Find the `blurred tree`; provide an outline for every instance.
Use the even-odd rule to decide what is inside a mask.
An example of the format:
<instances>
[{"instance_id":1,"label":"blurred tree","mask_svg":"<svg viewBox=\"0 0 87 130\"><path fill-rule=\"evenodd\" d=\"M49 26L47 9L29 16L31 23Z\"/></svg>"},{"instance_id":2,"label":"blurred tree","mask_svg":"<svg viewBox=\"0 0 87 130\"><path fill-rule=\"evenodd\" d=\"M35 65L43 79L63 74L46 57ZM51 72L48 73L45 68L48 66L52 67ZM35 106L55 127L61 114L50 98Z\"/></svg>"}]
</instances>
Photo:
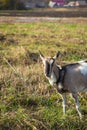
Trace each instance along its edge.
<instances>
[{"instance_id":1,"label":"blurred tree","mask_svg":"<svg viewBox=\"0 0 87 130\"><path fill-rule=\"evenodd\" d=\"M10 0L0 0L0 9L8 9L10 5Z\"/></svg>"},{"instance_id":2,"label":"blurred tree","mask_svg":"<svg viewBox=\"0 0 87 130\"><path fill-rule=\"evenodd\" d=\"M10 2L10 9L14 9L15 7L15 0L9 0Z\"/></svg>"},{"instance_id":3,"label":"blurred tree","mask_svg":"<svg viewBox=\"0 0 87 130\"><path fill-rule=\"evenodd\" d=\"M0 0L0 9L16 9L17 7L17 3L18 5L19 0Z\"/></svg>"}]
</instances>

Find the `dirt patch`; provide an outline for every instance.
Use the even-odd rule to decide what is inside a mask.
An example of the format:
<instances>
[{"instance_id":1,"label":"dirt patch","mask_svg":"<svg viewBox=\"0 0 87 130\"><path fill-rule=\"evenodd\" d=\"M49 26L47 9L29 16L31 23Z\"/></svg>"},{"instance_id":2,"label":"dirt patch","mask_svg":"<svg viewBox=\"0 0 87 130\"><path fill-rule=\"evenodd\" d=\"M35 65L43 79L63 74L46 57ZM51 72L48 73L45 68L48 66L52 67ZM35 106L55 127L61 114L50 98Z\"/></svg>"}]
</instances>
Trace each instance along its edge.
<instances>
[{"instance_id":1,"label":"dirt patch","mask_svg":"<svg viewBox=\"0 0 87 130\"><path fill-rule=\"evenodd\" d=\"M0 33L0 42L2 43L3 41L3 44L9 45L13 44L12 45L14 44L18 44L17 38L16 40L13 36L15 35L10 34L6 34Z\"/></svg>"},{"instance_id":2,"label":"dirt patch","mask_svg":"<svg viewBox=\"0 0 87 130\"><path fill-rule=\"evenodd\" d=\"M0 40L1 42L5 40L6 40L6 38L4 34L0 33Z\"/></svg>"},{"instance_id":3,"label":"dirt patch","mask_svg":"<svg viewBox=\"0 0 87 130\"><path fill-rule=\"evenodd\" d=\"M9 16L9 17L6 16L2 16L0 20L0 23L29 23L42 22L52 22L65 23L78 23L82 24L80 23L84 24L82 23L87 23L87 18L81 18L83 17L76 18L72 18L74 17L70 18L64 18L66 17L62 18L57 18L53 17L55 18L51 17L13 17ZM2 37L4 36L1 36L1 39L4 39Z\"/></svg>"},{"instance_id":4,"label":"dirt patch","mask_svg":"<svg viewBox=\"0 0 87 130\"><path fill-rule=\"evenodd\" d=\"M22 17L70 17L68 18L73 17L87 17L87 7L82 8L78 7L80 8L43 8L39 9L38 7L38 9L34 9L25 11L14 11L16 10L8 11L0 11L0 16L12 16L17 17L15 16Z\"/></svg>"},{"instance_id":5,"label":"dirt patch","mask_svg":"<svg viewBox=\"0 0 87 130\"><path fill-rule=\"evenodd\" d=\"M24 64L27 65L33 64L37 63L40 59L39 58L39 54L37 53L33 53L27 50L26 49L26 53L24 59Z\"/></svg>"},{"instance_id":6,"label":"dirt patch","mask_svg":"<svg viewBox=\"0 0 87 130\"><path fill-rule=\"evenodd\" d=\"M23 23L38 22L52 22L50 21L54 22L52 21L56 22L54 21L59 22L67 22L74 23L72 22L76 23L78 22L87 23L87 9L86 7L84 8L59 8L61 9L55 8L51 9L51 8L40 9L36 9L25 11L0 11L0 23Z\"/></svg>"}]
</instances>

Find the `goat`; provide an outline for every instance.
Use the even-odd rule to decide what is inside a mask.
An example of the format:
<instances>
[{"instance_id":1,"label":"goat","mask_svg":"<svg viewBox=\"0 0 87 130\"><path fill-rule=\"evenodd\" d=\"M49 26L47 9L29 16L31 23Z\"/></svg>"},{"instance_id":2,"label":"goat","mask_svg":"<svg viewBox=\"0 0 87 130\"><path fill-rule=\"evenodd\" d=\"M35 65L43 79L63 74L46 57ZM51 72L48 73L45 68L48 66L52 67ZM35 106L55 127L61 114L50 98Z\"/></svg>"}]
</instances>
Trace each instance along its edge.
<instances>
[{"instance_id":1,"label":"goat","mask_svg":"<svg viewBox=\"0 0 87 130\"><path fill-rule=\"evenodd\" d=\"M44 67L44 71L45 75L48 79L49 81L52 86L55 84L58 92L61 94L63 101L63 111L65 115L66 111L66 93L71 93L73 98L74 98L76 104L76 108L80 117L81 119L82 117L82 116L79 103L78 96L78 92L82 91L85 92L87 91L87 61L80 61L76 63L69 64L59 67L55 62L57 58L58 58L60 54L59 52L53 57L47 57L47 58L43 56L43 55L40 51L40 57L43 63Z\"/></svg>"}]
</instances>

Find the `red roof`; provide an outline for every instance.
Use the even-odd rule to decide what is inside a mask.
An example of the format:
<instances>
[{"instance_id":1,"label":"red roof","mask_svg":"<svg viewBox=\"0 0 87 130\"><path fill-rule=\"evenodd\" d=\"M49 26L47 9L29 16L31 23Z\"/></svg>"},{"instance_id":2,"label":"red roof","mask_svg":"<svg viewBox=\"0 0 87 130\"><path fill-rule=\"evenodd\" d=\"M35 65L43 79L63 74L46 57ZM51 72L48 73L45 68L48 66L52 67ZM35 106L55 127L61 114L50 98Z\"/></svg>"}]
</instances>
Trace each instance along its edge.
<instances>
[{"instance_id":1,"label":"red roof","mask_svg":"<svg viewBox=\"0 0 87 130\"><path fill-rule=\"evenodd\" d=\"M65 0L54 0L52 1L58 3L56 4L61 4L61 5L65 3Z\"/></svg>"}]
</instances>

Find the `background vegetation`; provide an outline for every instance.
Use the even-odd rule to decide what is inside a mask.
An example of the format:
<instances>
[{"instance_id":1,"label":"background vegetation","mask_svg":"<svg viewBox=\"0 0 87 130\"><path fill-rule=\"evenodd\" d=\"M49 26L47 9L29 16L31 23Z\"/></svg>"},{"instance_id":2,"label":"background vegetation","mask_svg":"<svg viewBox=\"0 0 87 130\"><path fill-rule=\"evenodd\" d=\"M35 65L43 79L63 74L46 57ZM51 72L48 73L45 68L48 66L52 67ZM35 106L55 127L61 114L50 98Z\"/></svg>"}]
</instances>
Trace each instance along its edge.
<instances>
[{"instance_id":1,"label":"background vegetation","mask_svg":"<svg viewBox=\"0 0 87 130\"><path fill-rule=\"evenodd\" d=\"M60 96L54 88L50 86L47 80L44 75L43 71L43 67L39 57L39 50L45 55L54 56L57 51L61 51L61 57L56 62L61 65L79 60L87 59L87 24L62 24L55 22L46 23L42 22L37 23L23 24L0 24L0 130L8 130L6 129L13 130L51 130L87 130L87 93L83 93L79 94L79 96L82 112L84 116L82 121L80 120L77 113L75 108L74 101L68 96L67 108L67 112L66 116L63 116L62 107L62 100Z\"/></svg>"},{"instance_id":2,"label":"background vegetation","mask_svg":"<svg viewBox=\"0 0 87 130\"><path fill-rule=\"evenodd\" d=\"M8 9L10 10L10 9L16 10L16 9L23 10L23 9L27 9L27 7L26 7L26 3L29 3L30 2L30 6L32 2L32 3L37 5L39 4L40 6L36 6L36 7L44 7L44 6L41 6L40 3L42 2L43 3L44 2L45 5L45 7L48 7L48 4L50 0L44 0L44 1L43 0L38 0L36 1L36 0L0 0L0 10L7 10ZM72 1L72 0L65 0L65 3L67 3L69 2ZM73 1L76 1L76 0L73 0ZM32 7L32 6L31 7Z\"/></svg>"},{"instance_id":3,"label":"background vegetation","mask_svg":"<svg viewBox=\"0 0 87 130\"><path fill-rule=\"evenodd\" d=\"M19 0L0 0L0 10L7 10L7 9L11 10L14 9L12 10L19 9L26 9L24 3Z\"/></svg>"}]
</instances>

